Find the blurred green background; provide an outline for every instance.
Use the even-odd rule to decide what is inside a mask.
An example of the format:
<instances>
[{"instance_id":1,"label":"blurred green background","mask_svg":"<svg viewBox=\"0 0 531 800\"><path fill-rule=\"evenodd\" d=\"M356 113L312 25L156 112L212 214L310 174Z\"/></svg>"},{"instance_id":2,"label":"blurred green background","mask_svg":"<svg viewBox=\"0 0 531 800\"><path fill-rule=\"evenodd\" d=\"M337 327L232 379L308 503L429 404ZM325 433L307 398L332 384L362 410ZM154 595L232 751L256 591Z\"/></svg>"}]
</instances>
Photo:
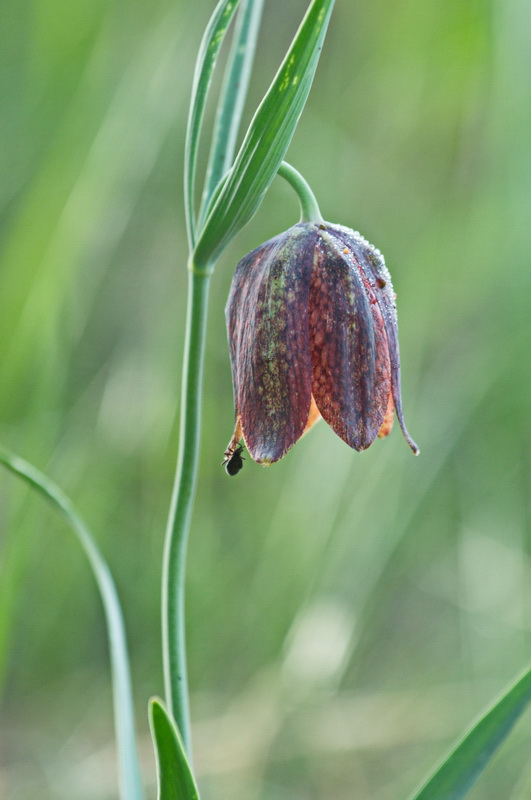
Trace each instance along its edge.
<instances>
[{"instance_id":1,"label":"blurred green background","mask_svg":"<svg viewBox=\"0 0 531 800\"><path fill-rule=\"evenodd\" d=\"M530 7L524 0L366 2L338 0L316 80L288 158L312 184L326 218L358 229L385 253L398 296L406 419L423 453L413 459L398 430L362 455L352 452L321 422L280 464L265 470L248 461L237 479L228 479L219 464L233 425L232 390L223 311L234 265L243 254L298 220L297 201L283 181L275 181L258 215L227 249L214 276L206 363L204 427L199 487L190 546L188 594L189 649L195 753L205 800L394 800L408 795L476 715L527 663L531 633L527 487L529 483L529 275L531 198ZM176 422L186 290L186 247L181 190L183 140L195 53L214 0L75 0L2 0L1 25L0 439L46 471L71 495L94 529L115 574L127 616L138 712L138 731L147 782L154 797L154 769L146 715L147 697L162 690L159 624L159 588L163 533L177 444ZM83 557L61 520L5 472L0 474L0 673L2 685L0 795L7 800L109 800L117 797L107 645L100 603ZM526 718L470 797L488 800L531 798L531 719ZM268 0L246 119L262 96L306 7L306 0Z\"/></svg>"}]
</instances>

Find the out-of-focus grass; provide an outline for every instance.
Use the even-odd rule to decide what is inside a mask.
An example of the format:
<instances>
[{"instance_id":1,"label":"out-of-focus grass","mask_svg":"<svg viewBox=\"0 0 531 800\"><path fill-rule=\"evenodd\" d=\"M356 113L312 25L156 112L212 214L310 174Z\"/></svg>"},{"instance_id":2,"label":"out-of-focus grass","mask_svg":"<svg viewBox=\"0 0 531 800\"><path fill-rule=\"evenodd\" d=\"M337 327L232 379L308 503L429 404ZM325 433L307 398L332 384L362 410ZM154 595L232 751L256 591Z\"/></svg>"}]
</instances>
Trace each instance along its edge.
<instances>
[{"instance_id":1,"label":"out-of-focus grass","mask_svg":"<svg viewBox=\"0 0 531 800\"><path fill-rule=\"evenodd\" d=\"M247 461L240 477L230 481L218 465L232 427L232 398L223 311L233 266L242 254L296 221L297 203L280 181L274 184L259 215L227 250L214 279L205 382L206 393L200 483L191 541L188 603L191 678L197 759L207 800L282 800L405 797L486 702L525 665L529 652L530 562L528 552L528 418L530 151L528 7L517 0L486 3L338 2L317 78L289 157L312 183L326 218L357 228L386 253L398 296L406 415L423 454L414 460L398 432L360 456L350 451L322 423L277 466L264 470ZM1 35L2 211L0 270L0 434L5 443L50 472L88 516L112 565L126 606L146 767L153 776L145 708L148 694L161 691L158 612L162 535L176 448L176 417L186 284L181 184L182 141L195 50L212 3L63 1L3 2ZM1 477L0 663L3 679L1 795L10 799L115 797L107 653L100 608L85 565L58 522L8 476ZM523 722L472 797L492 800L508 796L523 800L531 784L525 771L531 725ZM306 5L269 0L251 98L259 100Z\"/></svg>"}]
</instances>

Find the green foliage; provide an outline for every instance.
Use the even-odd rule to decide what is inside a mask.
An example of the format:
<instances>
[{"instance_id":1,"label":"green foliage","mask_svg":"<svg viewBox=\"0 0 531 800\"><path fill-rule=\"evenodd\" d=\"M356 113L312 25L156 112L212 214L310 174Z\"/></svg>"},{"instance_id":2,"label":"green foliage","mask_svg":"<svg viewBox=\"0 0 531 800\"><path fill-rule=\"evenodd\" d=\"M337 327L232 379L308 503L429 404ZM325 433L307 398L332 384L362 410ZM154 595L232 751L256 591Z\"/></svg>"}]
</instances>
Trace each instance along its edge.
<instances>
[{"instance_id":1,"label":"green foliage","mask_svg":"<svg viewBox=\"0 0 531 800\"><path fill-rule=\"evenodd\" d=\"M0 447L0 463L35 489L63 515L83 550L93 574L103 606L107 626L113 687L114 710L121 792L122 800L142 800L144 796L141 781L135 737L135 726L130 671L124 623L120 603L112 576L91 532L67 496L46 476L26 461Z\"/></svg>"},{"instance_id":2,"label":"green foliage","mask_svg":"<svg viewBox=\"0 0 531 800\"><path fill-rule=\"evenodd\" d=\"M219 182L232 165L240 124L249 84L264 0L244 0L238 18L229 60L225 70L224 80L218 103L218 108L213 133L202 201L201 225L204 221L204 213Z\"/></svg>"},{"instance_id":3,"label":"green foliage","mask_svg":"<svg viewBox=\"0 0 531 800\"><path fill-rule=\"evenodd\" d=\"M199 795L185 751L175 723L168 714L162 703L156 697L150 701L149 714L151 728L157 759L158 791L158 800L199 800Z\"/></svg>"},{"instance_id":4,"label":"green foliage","mask_svg":"<svg viewBox=\"0 0 531 800\"><path fill-rule=\"evenodd\" d=\"M196 226L194 204L194 194L197 156L202 122L209 88L218 53L231 20L238 7L239 0L220 0L208 25L203 36L197 59L189 114L185 153L185 205L189 245L192 250L196 240Z\"/></svg>"},{"instance_id":5,"label":"green foliage","mask_svg":"<svg viewBox=\"0 0 531 800\"><path fill-rule=\"evenodd\" d=\"M468 793L515 724L531 700L531 670L528 670L494 705L472 728L415 796L412 800L462 800Z\"/></svg>"},{"instance_id":6,"label":"green foliage","mask_svg":"<svg viewBox=\"0 0 531 800\"><path fill-rule=\"evenodd\" d=\"M274 80L256 112L226 180L205 215L206 220L194 250L193 258L196 265L204 265L216 259L231 240L254 215L263 199L265 192L276 175L291 141L304 106L313 80L333 6L335 0L313 0L285 57Z\"/></svg>"}]
</instances>

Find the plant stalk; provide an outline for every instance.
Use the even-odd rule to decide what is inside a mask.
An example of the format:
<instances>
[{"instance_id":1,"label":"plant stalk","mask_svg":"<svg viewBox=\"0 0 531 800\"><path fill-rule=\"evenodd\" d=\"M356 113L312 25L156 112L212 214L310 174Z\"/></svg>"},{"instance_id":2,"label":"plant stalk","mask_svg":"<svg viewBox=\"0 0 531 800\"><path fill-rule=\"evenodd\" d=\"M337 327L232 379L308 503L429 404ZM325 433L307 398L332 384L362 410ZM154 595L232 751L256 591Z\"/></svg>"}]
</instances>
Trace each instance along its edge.
<instances>
[{"instance_id":1,"label":"plant stalk","mask_svg":"<svg viewBox=\"0 0 531 800\"><path fill-rule=\"evenodd\" d=\"M321 224L323 220L316 198L309 185L302 175L292 166L284 160L280 166L277 174L286 180L296 192L299 198L301 211L301 222L307 222Z\"/></svg>"},{"instance_id":2,"label":"plant stalk","mask_svg":"<svg viewBox=\"0 0 531 800\"><path fill-rule=\"evenodd\" d=\"M176 722L187 753L191 751L189 707L185 639L185 574L187 543L197 478L200 439L202 384L208 298L211 271L210 267L201 268L191 263L190 268L186 331L185 339L177 465L166 533L163 564L162 589L162 617L163 661L166 703Z\"/></svg>"}]
</instances>

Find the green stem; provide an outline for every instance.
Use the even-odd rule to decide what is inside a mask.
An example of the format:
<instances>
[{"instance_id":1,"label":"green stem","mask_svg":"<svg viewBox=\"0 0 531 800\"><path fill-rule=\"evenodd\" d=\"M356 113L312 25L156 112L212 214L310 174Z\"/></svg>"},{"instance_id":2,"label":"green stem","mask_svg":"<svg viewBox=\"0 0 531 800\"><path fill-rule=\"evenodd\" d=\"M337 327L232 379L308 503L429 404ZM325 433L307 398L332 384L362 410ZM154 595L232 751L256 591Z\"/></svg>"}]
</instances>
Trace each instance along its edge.
<instances>
[{"instance_id":1,"label":"green stem","mask_svg":"<svg viewBox=\"0 0 531 800\"><path fill-rule=\"evenodd\" d=\"M296 192L299 198L301 210L301 222L307 222L319 224L323 222L323 220L317 201L308 183L296 169L285 161L283 161L277 173L288 182Z\"/></svg>"},{"instance_id":2,"label":"green stem","mask_svg":"<svg viewBox=\"0 0 531 800\"><path fill-rule=\"evenodd\" d=\"M185 338L178 455L176 472L167 527L163 565L162 592L162 625L164 674L166 703L178 726L186 751L190 754L190 730L185 641L185 573L187 542L197 478L200 436L202 381L208 297L211 269L190 265L187 321Z\"/></svg>"}]
</instances>

